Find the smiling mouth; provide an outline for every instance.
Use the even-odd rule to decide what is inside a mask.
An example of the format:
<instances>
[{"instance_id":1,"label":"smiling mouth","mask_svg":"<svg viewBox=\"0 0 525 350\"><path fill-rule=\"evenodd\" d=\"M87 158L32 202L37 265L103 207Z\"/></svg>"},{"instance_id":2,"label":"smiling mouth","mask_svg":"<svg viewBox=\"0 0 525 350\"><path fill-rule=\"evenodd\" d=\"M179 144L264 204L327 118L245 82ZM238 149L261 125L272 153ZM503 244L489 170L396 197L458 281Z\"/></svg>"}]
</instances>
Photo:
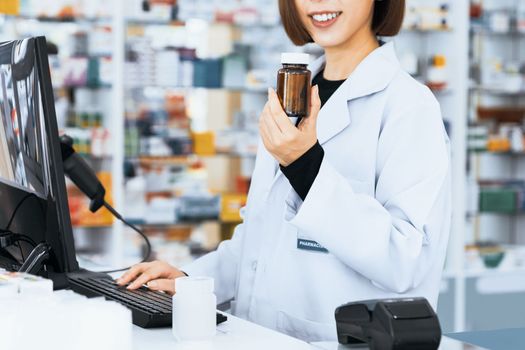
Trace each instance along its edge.
<instances>
[{"instance_id":1,"label":"smiling mouth","mask_svg":"<svg viewBox=\"0 0 525 350\"><path fill-rule=\"evenodd\" d=\"M313 24L318 27L325 27L329 26L334 23L337 19L342 13L341 11L335 11L333 12L323 12L315 13L308 15L312 20Z\"/></svg>"}]
</instances>

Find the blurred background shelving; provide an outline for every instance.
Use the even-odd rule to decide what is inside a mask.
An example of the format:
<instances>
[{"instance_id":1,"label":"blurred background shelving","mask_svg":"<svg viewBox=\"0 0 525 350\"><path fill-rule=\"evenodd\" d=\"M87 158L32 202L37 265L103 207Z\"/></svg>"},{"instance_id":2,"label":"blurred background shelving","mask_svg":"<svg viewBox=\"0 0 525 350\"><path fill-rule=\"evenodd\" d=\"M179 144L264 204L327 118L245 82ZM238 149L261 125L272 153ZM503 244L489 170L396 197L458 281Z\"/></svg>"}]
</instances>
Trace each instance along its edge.
<instances>
[{"instance_id":1,"label":"blurred background shelving","mask_svg":"<svg viewBox=\"0 0 525 350\"><path fill-rule=\"evenodd\" d=\"M470 79L468 122L467 195L467 209L465 239L466 247L465 272L468 300L478 300L486 304L493 300L498 300L499 308L474 309L473 305L467 305L467 316L465 322L467 328L487 329L499 322L509 325L515 322L522 322L524 309L518 301L524 297L523 278L525 263L524 210L525 180L524 143L524 108L525 36L525 1L471 1L469 41Z\"/></svg>"},{"instance_id":2,"label":"blurred background shelving","mask_svg":"<svg viewBox=\"0 0 525 350\"><path fill-rule=\"evenodd\" d=\"M130 220L141 226L152 241L155 257L179 266L215 248L220 241L229 237L241 219L239 210L245 203L258 144L258 118L266 99L266 87L274 87L281 51L304 51L317 58L323 51L314 44L294 48L281 27L276 0L23 0L6 2L17 5L6 10L0 2L0 25L0 40L45 34L51 44L50 62L60 129L74 138L76 149L97 169L115 206ZM523 139L525 108L525 0L409 0L402 32L394 41L403 68L433 91L440 104L452 148L453 209L452 228L438 311L444 331L493 328L501 325L525 326L523 299L525 295L525 150ZM112 219L108 212L89 214L86 200L71 186L69 200L77 248L83 260L102 265L123 266L139 260L142 247L140 238Z\"/></svg>"}]
</instances>

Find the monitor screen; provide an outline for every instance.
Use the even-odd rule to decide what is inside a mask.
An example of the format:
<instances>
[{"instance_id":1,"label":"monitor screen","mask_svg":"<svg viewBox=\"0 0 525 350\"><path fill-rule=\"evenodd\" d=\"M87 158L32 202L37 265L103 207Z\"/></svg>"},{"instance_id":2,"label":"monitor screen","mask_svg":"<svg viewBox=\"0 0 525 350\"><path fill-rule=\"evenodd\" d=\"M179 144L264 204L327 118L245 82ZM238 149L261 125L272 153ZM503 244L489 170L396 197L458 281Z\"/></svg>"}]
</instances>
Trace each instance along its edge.
<instances>
[{"instance_id":1,"label":"monitor screen","mask_svg":"<svg viewBox=\"0 0 525 350\"><path fill-rule=\"evenodd\" d=\"M15 43L12 49L13 56L11 62L0 64L0 180L25 190L30 191L44 198L50 193L49 168L49 156L47 150L47 142L43 111L39 91L40 87L34 62L34 52L28 52L27 39Z\"/></svg>"}]
</instances>

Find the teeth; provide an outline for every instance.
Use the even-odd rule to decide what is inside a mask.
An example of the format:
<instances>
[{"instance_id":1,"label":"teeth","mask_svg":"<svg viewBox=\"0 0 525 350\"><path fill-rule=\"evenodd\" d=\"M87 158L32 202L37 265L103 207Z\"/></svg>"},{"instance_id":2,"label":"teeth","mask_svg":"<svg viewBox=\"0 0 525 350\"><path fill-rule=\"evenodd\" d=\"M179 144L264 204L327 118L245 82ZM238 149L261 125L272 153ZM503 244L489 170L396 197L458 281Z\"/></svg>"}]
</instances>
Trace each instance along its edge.
<instances>
[{"instance_id":1,"label":"teeth","mask_svg":"<svg viewBox=\"0 0 525 350\"><path fill-rule=\"evenodd\" d=\"M323 22L336 18L338 15L338 13L332 13L326 14L326 13L324 14L317 14L312 16L314 20L319 22Z\"/></svg>"}]
</instances>

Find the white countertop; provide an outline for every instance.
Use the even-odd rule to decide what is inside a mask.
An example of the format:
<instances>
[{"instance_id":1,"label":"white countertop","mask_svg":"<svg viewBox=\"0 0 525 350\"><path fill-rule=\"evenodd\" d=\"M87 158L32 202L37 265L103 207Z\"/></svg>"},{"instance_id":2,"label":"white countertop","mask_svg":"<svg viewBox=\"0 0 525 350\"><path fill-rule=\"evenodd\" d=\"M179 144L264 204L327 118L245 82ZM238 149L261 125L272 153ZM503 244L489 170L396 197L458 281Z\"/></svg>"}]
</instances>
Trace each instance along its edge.
<instances>
[{"instance_id":1,"label":"white countertop","mask_svg":"<svg viewBox=\"0 0 525 350\"><path fill-rule=\"evenodd\" d=\"M209 350L225 350L248 349L252 350L263 349L311 350L316 348L307 343L297 339L263 327L228 314L228 320L217 327L217 334L212 340L205 342L177 342L172 334L171 328L149 329L144 329L133 325L133 350L153 349L158 350L181 350L185 349L198 350L202 349Z\"/></svg>"}]
</instances>

